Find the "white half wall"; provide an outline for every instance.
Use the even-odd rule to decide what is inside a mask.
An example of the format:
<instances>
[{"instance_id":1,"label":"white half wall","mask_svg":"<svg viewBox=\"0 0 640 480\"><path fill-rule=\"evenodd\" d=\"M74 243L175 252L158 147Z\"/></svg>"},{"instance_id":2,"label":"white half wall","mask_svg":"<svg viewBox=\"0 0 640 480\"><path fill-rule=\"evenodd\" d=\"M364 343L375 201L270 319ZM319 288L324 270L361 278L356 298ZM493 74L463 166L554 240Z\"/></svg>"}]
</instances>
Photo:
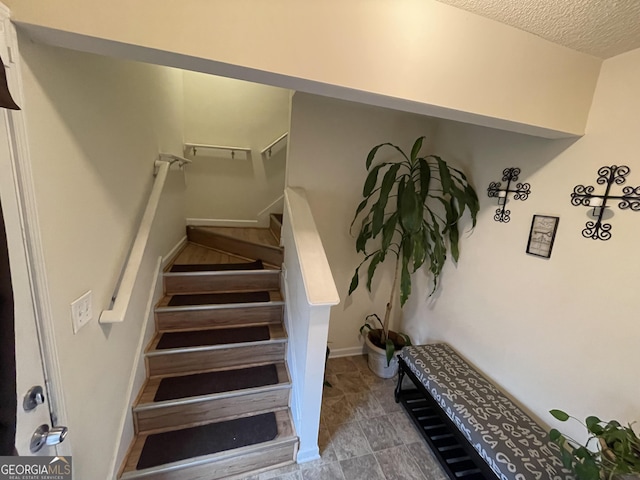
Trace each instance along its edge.
<instances>
[{"instance_id":1,"label":"white half wall","mask_svg":"<svg viewBox=\"0 0 640 480\"><path fill-rule=\"evenodd\" d=\"M37 204L63 388L67 407L69 434L73 447L74 475L79 478L107 478L117 452L122 414L128 406L128 391L151 285L155 276L158 257L168 252L184 236L184 177L181 171L170 170L127 317L121 325L98 325L98 313L108 306L147 199L153 179L153 164L159 151L182 154L182 74L171 69L112 59L35 44L21 35L20 41L25 89L25 112ZM69 304L88 290L93 292L93 319L74 336Z\"/></svg>"},{"instance_id":2,"label":"white half wall","mask_svg":"<svg viewBox=\"0 0 640 480\"><path fill-rule=\"evenodd\" d=\"M214 150L198 149L195 157L190 150L184 154L194 162L187 169L186 209L188 218L239 220L257 220L260 212L283 195L286 158L286 149L274 149L270 158L259 155L261 150L288 131L289 121L290 91L269 86L193 72L184 71L184 135L185 143L246 147L253 149L247 159L239 155L233 160L228 152L218 153Z\"/></svg>"},{"instance_id":3,"label":"white half wall","mask_svg":"<svg viewBox=\"0 0 640 480\"><path fill-rule=\"evenodd\" d=\"M349 1L241 0L159 2L151 0L113 0L109 2L82 0L6 0L17 23L40 41L66 47L259 82L285 88L482 125L546 136L579 135L583 133L601 60L552 43L525 32L433 0L353 0Z\"/></svg>"}]
</instances>

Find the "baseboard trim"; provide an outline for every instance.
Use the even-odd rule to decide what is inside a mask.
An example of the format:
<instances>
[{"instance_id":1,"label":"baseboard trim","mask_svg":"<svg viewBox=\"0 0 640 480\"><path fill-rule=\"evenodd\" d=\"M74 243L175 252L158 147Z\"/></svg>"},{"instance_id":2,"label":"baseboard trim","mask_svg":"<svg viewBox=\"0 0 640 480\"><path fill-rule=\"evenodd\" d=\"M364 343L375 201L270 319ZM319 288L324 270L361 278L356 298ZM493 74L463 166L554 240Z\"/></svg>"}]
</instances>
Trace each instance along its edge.
<instances>
[{"instance_id":1,"label":"baseboard trim","mask_svg":"<svg viewBox=\"0 0 640 480\"><path fill-rule=\"evenodd\" d=\"M163 269L173 261L180 252L187 242L187 237L185 234L179 241L162 259L162 267Z\"/></svg>"},{"instance_id":2,"label":"baseboard trim","mask_svg":"<svg viewBox=\"0 0 640 480\"><path fill-rule=\"evenodd\" d=\"M214 219L192 218L187 218L186 221L187 226L201 226L234 227L254 227L258 225L258 220L225 219Z\"/></svg>"},{"instance_id":3,"label":"baseboard trim","mask_svg":"<svg viewBox=\"0 0 640 480\"><path fill-rule=\"evenodd\" d=\"M365 353L365 349L364 344L363 346L342 348L340 349L334 349L330 347L330 358L337 358L342 357L363 355Z\"/></svg>"},{"instance_id":4,"label":"baseboard trim","mask_svg":"<svg viewBox=\"0 0 640 480\"><path fill-rule=\"evenodd\" d=\"M145 379L146 368L143 353L145 347L154 333L148 331L150 327L155 327L154 320L154 306L162 294L162 287L163 257L158 257L155 278L149 292L148 302L145 310L145 314L134 358L134 367L131 372L126 396L128 402L119 424L119 443L116 448L114 457L111 462L109 478L115 480L122 464L134 435L132 411L132 406Z\"/></svg>"},{"instance_id":5,"label":"baseboard trim","mask_svg":"<svg viewBox=\"0 0 640 480\"><path fill-rule=\"evenodd\" d=\"M296 461L298 464L312 461L316 460L320 458L319 448L315 447L317 448L306 450L299 450L296 457Z\"/></svg>"}]
</instances>

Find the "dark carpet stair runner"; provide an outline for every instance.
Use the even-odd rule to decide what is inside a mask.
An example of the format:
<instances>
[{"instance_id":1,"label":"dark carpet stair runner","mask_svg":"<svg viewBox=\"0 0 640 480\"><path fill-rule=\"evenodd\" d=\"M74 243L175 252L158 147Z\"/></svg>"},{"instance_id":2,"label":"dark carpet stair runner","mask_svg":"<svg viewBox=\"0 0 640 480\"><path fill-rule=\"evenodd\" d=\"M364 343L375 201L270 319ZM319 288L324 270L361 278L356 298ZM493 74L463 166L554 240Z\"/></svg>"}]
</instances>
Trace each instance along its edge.
<instances>
[{"instance_id":1,"label":"dark carpet stair runner","mask_svg":"<svg viewBox=\"0 0 640 480\"><path fill-rule=\"evenodd\" d=\"M221 304L243 303L264 302L270 301L270 292L260 291L258 292L240 292L218 293L194 294L188 294L174 295L169 302L167 306L191 306L198 305Z\"/></svg>"},{"instance_id":2,"label":"dark carpet stair runner","mask_svg":"<svg viewBox=\"0 0 640 480\"><path fill-rule=\"evenodd\" d=\"M198 331L170 332L163 333L156 347L158 350L201 346L230 344L270 340L269 326L264 326L244 327Z\"/></svg>"},{"instance_id":3,"label":"dark carpet stair runner","mask_svg":"<svg viewBox=\"0 0 640 480\"><path fill-rule=\"evenodd\" d=\"M232 403L242 403L237 395L258 395L264 389L283 392L283 403L276 408L255 407L232 416L222 416L218 419L188 424L178 421L168 428L149 429L139 442L139 456L125 463L122 478L165 479L164 464L172 464L166 472L182 469L180 479L202 478L202 457L211 455L211 478L223 478L227 475L248 474L252 471L294 462L297 449L297 439L291 426L281 435L279 429L284 417L290 419L288 400L285 358L276 361L279 365L253 357L251 362L244 361L245 366L231 368L205 364L193 365L193 373L162 377L157 384L157 389L140 409L177 408L199 402L211 402L212 411L218 411L216 400L231 397ZM250 324L229 327L213 324L202 330L162 331L155 349L156 354L165 350L270 341L270 329L267 323L257 325L253 319ZM172 295L167 306L196 306L264 302L270 302L270 291L209 292ZM252 263L173 265L168 272L231 272L241 270L261 270L265 267L260 259ZM256 463L255 456L244 466L242 456L238 456L237 464L229 463L228 454L221 457L212 454L265 443L270 446L260 447L261 463ZM290 453L283 454L283 445L291 445ZM215 458L225 459L219 471ZM192 463L188 460L193 458L200 458Z\"/></svg>"},{"instance_id":4,"label":"dark carpet stair runner","mask_svg":"<svg viewBox=\"0 0 640 480\"><path fill-rule=\"evenodd\" d=\"M272 364L240 369L212 372L174 377L162 378L154 399L157 402L218 393L278 384L277 368Z\"/></svg>"},{"instance_id":5,"label":"dark carpet stair runner","mask_svg":"<svg viewBox=\"0 0 640 480\"><path fill-rule=\"evenodd\" d=\"M264 414L178 430L149 435L137 465L138 469L149 468L194 457L211 454L273 440L278 433L275 413L270 412Z\"/></svg>"},{"instance_id":6,"label":"dark carpet stair runner","mask_svg":"<svg viewBox=\"0 0 640 480\"><path fill-rule=\"evenodd\" d=\"M241 263L215 264L175 264L171 267L170 272L191 272L214 271L226 271L249 270L262 270L264 267L262 260L256 260L255 262Z\"/></svg>"}]
</instances>

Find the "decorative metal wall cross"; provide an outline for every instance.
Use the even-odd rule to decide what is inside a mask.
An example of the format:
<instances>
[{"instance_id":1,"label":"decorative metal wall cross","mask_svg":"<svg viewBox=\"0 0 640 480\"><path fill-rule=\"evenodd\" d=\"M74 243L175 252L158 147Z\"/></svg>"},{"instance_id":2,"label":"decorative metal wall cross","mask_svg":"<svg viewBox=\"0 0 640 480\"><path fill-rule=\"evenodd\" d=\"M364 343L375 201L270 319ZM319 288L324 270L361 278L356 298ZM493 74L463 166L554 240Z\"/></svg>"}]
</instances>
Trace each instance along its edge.
<instances>
[{"instance_id":1,"label":"decorative metal wall cross","mask_svg":"<svg viewBox=\"0 0 640 480\"><path fill-rule=\"evenodd\" d=\"M595 222L589 221L585 224L586 228L582 230L582 235L586 238L605 241L611 238L611 224L601 222L609 199L620 200L618 207L623 210L629 209L633 211L640 211L640 187L625 186L622 190L622 195L610 195L610 191L613 184L622 185L625 181L631 169L627 166L613 166L604 166L599 169L597 183L601 185L606 185L606 189L603 195L593 195L595 188L591 186L577 185L571 195L571 203L575 206L581 206L593 207L593 215L598 217Z\"/></svg>"},{"instance_id":2,"label":"decorative metal wall cross","mask_svg":"<svg viewBox=\"0 0 640 480\"><path fill-rule=\"evenodd\" d=\"M510 189L511 183L516 182L521 171L519 168L506 168L503 172L502 181L507 182L506 188L501 189L501 182L491 182L488 188L488 197L497 197L500 208L496 209L496 213L493 220L507 224L510 220L510 210L505 209L509 193L514 193L513 199L518 200L525 201L531 192L529 183L517 183L515 189Z\"/></svg>"}]
</instances>

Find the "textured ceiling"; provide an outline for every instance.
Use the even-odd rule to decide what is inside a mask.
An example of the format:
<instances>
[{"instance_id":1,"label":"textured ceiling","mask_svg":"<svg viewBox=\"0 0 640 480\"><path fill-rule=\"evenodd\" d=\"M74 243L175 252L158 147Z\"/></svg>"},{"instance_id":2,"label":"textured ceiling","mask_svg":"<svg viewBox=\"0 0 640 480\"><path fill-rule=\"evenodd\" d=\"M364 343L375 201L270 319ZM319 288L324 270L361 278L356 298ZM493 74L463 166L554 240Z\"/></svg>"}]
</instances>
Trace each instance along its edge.
<instances>
[{"instance_id":1,"label":"textured ceiling","mask_svg":"<svg viewBox=\"0 0 640 480\"><path fill-rule=\"evenodd\" d=\"M608 58L640 47L640 0L437 0L442 2L526 31L558 44L601 58Z\"/></svg>"}]
</instances>

